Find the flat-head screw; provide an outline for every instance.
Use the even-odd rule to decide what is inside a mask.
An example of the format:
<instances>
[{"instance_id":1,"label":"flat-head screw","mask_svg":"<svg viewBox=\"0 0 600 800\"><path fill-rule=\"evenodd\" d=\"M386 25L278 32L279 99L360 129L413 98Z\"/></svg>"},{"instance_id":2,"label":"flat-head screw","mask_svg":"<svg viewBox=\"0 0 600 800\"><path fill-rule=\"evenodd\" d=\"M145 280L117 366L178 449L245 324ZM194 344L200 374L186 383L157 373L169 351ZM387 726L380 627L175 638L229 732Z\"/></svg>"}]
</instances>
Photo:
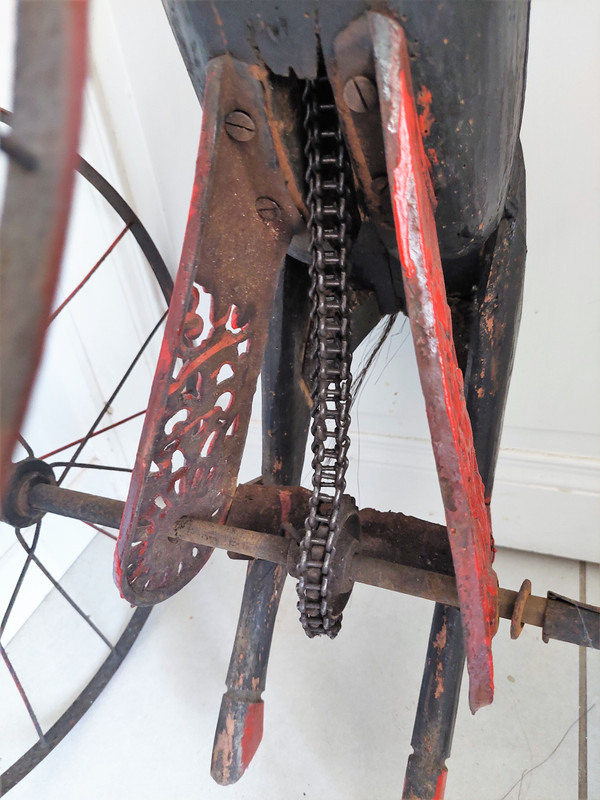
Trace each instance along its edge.
<instances>
[{"instance_id":1,"label":"flat-head screw","mask_svg":"<svg viewBox=\"0 0 600 800\"><path fill-rule=\"evenodd\" d=\"M363 113L374 109L377 105L378 99L376 86L368 77L359 75L348 80L344 86L343 95L346 105L353 111L357 113Z\"/></svg>"},{"instance_id":2,"label":"flat-head screw","mask_svg":"<svg viewBox=\"0 0 600 800\"><path fill-rule=\"evenodd\" d=\"M281 210L278 204L273 199L266 197L259 197L255 203L255 208L260 218L266 222L272 222L279 219L281 215Z\"/></svg>"},{"instance_id":3,"label":"flat-head screw","mask_svg":"<svg viewBox=\"0 0 600 800\"><path fill-rule=\"evenodd\" d=\"M243 111L234 111L227 114L225 118L225 128L228 135L233 139L237 141L244 142L250 140L255 134L255 125L251 117Z\"/></svg>"}]
</instances>

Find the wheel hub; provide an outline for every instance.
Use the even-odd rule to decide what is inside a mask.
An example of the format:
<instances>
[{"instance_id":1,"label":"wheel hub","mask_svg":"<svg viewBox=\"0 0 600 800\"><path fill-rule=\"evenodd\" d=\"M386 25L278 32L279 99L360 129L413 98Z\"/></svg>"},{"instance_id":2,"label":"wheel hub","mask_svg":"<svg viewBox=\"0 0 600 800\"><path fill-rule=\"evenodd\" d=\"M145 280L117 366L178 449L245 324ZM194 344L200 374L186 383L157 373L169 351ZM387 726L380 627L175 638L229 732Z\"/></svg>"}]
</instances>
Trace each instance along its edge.
<instances>
[{"instance_id":1,"label":"wheel hub","mask_svg":"<svg viewBox=\"0 0 600 800\"><path fill-rule=\"evenodd\" d=\"M46 512L32 507L29 502L29 495L33 487L38 484L56 485L56 480L52 468L45 462L35 458L28 458L15 465L14 470L8 479L6 494L2 501L1 516L3 520L13 527L18 528L25 528L35 524L43 517Z\"/></svg>"}]
</instances>

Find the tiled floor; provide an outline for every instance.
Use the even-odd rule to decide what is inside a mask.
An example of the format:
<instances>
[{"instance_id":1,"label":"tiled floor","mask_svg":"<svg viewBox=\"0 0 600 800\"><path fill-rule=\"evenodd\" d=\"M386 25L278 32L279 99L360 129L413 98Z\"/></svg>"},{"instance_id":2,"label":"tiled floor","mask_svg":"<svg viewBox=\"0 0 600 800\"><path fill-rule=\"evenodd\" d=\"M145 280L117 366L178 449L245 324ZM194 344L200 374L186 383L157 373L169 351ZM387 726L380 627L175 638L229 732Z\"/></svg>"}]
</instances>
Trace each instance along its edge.
<instances>
[{"instance_id":1,"label":"tiled floor","mask_svg":"<svg viewBox=\"0 0 600 800\"><path fill-rule=\"evenodd\" d=\"M337 641L307 640L298 625L293 582L287 584L276 628L266 695L265 736L254 762L239 784L224 789L214 785L209 776L210 754L243 582L244 566L217 553L190 587L154 611L129 656L100 699L62 744L9 794L10 800L163 799L194 797L245 800L353 800L398 798L407 757L432 607L425 601L361 586L357 587L345 615L344 628ZM579 648L558 642L542 643L539 629L526 629L516 642L511 641L504 620L495 641L496 699L492 706L471 717L463 689L446 794L447 800L600 800L600 653L586 651L587 680L583 694L583 670ZM514 589L528 576L537 595L549 589L576 598L583 574L579 563L502 550L496 559L501 585ZM41 637L67 642L81 621L58 613L58 599L51 596L11 645L18 663L39 666L32 654ZM0 680L2 716L2 768L7 767L6 720L10 722L9 740L16 742L20 725L8 700L12 690L3 676ZM78 648L70 647L64 665L46 676L51 686L63 689L69 672L78 672ZM103 590L104 602L94 614L98 620L112 619L118 601L107 579ZM69 574L72 591L82 598L94 593L79 564ZM95 540L84 556L88 567L111 554L109 541ZM599 568L586 568L587 602L600 602ZM579 787L585 785L584 725L577 720L587 708L587 795ZM40 664L47 674L51 665Z\"/></svg>"}]
</instances>

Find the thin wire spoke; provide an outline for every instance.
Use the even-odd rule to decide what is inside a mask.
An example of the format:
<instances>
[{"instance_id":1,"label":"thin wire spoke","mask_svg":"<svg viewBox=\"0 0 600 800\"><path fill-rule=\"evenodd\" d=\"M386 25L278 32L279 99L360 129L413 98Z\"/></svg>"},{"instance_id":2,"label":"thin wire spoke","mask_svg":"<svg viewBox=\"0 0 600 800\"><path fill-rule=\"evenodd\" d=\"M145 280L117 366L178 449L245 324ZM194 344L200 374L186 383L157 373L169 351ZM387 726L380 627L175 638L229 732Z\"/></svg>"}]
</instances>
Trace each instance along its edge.
<instances>
[{"instance_id":1,"label":"thin wire spoke","mask_svg":"<svg viewBox=\"0 0 600 800\"><path fill-rule=\"evenodd\" d=\"M79 292L92 276L99 268L108 256L114 249L131 227L131 223L128 223L100 258L82 280L69 295L51 314L47 324L50 325L69 303Z\"/></svg>"},{"instance_id":2,"label":"thin wire spoke","mask_svg":"<svg viewBox=\"0 0 600 800\"><path fill-rule=\"evenodd\" d=\"M147 408L142 410L119 421L94 432L87 436L88 439L98 436L130 421L146 413ZM41 456L41 460L45 460L85 441L86 437L83 437L68 444L62 446ZM76 462L64 462L68 466L75 466Z\"/></svg>"},{"instance_id":3,"label":"thin wire spoke","mask_svg":"<svg viewBox=\"0 0 600 800\"><path fill-rule=\"evenodd\" d=\"M47 579L51 582L54 587L90 627L107 646L111 651L114 649L112 644L108 639L89 617L73 599L53 576L49 572L39 559L32 551L27 544L19 530L15 529L16 534L19 542L26 552L30 553L32 561L37 565Z\"/></svg>"},{"instance_id":4,"label":"thin wire spoke","mask_svg":"<svg viewBox=\"0 0 600 800\"><path fill-rule=\"evenodd\" d=\"M100 533L117 542L118 537L116 535L109 532L91 522L85 521L85 525L86 524L94 529Z\"/></svg>"},{"instance_id":5,"label":"thin wire spoke","mask_svg":"<svg viewBox=\"0 0 600 800\"><path fill-rule=\"evenodd\" d=\"M25 691L11 662L2 644L0 644L0 654L9 672L25 706L38 735L39 739L42 744L45 744L45 740L43 732Z\"/></svg>"},{"instance_id":6,"label":"thin wire spoke","mask_svg":"<svg viewBox=\"0 0 600 800\"><path fill-rule=\"evenodd\" d=\"M71 458L69 464L75 463L79 455L86 444L92 436L96 428L106 413L142 355L154 336L161 326L167 315L167 311L165 311L141 347L111 395L87 433L83 438ZM60 485L72 467L70 465L65 467L58 481L58 485Z\"/></svg>"},{"instance_id":7,"label":"thin wire spoke","mask_svg":"<svg viewBox=\"0 0 600 800\"><path fill-rule=\"evenodd\" d=\"M71 462L62 461L58 462L53 462L48 465L51 467L65 467L87 469L105 470L109 471L129 473L133 472L132 468L118 467L106 465L82 463L80 462ZM138 416L144 412L140 412L133 416ZM127 419L133 418L131 417ZM127 421L125 420L121 422Z\"/></svg>"},{"instance_id":8,"label":"thin wire spoke","mask_svg":"<svg viewBox=\"0 0 600 800\"><path fill-rule=\"evenodd\" d=\"M41 529L41 520L36 525L31 547L31 552L27 554L25 562L10 599L5 611L0 627L0 640L4 633L19 593L32 560L32 556L35 551L39 540Z\"/></svg>"},{"instance_id":9,"label":"thin wire spoke","mask_svg":"<svg viewBox=\"0 0 600 800\"><path fill-rule=\"evenodd\" d=\"M29 444L21 434L19 434L18 439L19 442L23 447L26 451L29 457L33 458L34 456L34 452L30 445Z\"/></svg>"}]
</instances>

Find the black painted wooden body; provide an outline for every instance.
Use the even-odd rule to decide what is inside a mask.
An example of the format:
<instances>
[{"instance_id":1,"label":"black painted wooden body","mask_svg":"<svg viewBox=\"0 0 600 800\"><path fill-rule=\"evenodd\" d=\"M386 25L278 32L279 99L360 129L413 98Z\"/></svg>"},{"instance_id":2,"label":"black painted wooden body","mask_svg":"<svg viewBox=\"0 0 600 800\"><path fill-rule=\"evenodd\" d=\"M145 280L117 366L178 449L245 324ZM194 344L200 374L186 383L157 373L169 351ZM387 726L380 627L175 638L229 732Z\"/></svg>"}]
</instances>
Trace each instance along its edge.
<instances>
[{"instance_id":1,"label":"black painted wooden body","mask_svg":"<svg viewBox=\"0 0 600 800\"><path fill-rule=\"evenodd\" d=\"M348 24L369 9L391 14L403 25L409 43L413 82L421 113L424 141L431 163L437 200L436 222L445 273L452 280L452 273L476 272L482 246L495 231L502 217L520 126L524 90L529 7L527 0L482 1L468 0L320 0L216 0L210 3L193 0L162 0L198 97L202 98L204 75L207 61L226 52L247 63L264 63L274 75L307 78L316 76L319 42L327 63L332 59L334 39Z\"/></svg>"}]
</instances>

